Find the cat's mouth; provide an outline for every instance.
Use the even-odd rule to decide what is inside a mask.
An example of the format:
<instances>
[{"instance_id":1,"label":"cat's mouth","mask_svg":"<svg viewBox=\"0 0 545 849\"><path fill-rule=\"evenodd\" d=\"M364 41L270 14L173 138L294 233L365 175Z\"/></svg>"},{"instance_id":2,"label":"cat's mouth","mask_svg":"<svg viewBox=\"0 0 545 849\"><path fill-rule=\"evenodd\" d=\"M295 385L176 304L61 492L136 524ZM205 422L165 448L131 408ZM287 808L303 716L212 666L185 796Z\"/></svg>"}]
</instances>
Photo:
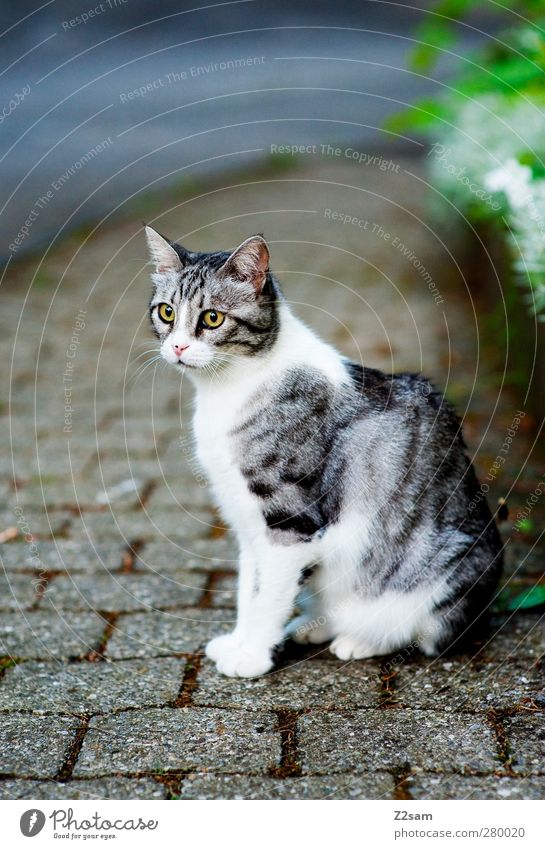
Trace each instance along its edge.
<instances>
[{"instance_id":1,"label":"cat's mouth","mask_svg":"<svg viewBox=\"0 0 545 849\"><path fill-rule=\"evenodd\" d=\"M199 368L199 366L194 364L188 363L181 360L179 360L176 362L172 364L179 369L183 370L188 369L195 369Z\"/></svg>"}]
</instances>

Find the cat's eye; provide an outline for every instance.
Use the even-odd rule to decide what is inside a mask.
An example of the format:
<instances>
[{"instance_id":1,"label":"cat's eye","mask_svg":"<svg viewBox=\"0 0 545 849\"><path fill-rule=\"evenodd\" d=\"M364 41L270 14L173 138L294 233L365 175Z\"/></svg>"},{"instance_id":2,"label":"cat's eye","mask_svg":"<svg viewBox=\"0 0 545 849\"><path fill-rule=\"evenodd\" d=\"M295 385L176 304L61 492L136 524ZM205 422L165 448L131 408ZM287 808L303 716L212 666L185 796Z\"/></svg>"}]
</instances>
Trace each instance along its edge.
<instances>
[{"instance_id":1,"label":"cat's eye","mask_svg":"<svg viewBox=\"0 0 545 849\"><path fill-rule=\"evenodd\" d=\"M159 304L158 310L159 316L163 322L168 323L172 323L175 317L175 313L174 309L171 305L166 303Z\"/></svg>"},{"instance_id":2,"label":"cat's eye","mask_svg":"<svg viewBox=\"0 0 545 849\"><path fill-rule=\"evenodd\" d=\"M216 310L209 310L204 312L201 316L201 323L206 327L212 329L218 328L224 321L225 317L224 313Z\"/></svg>"}]
</instances>

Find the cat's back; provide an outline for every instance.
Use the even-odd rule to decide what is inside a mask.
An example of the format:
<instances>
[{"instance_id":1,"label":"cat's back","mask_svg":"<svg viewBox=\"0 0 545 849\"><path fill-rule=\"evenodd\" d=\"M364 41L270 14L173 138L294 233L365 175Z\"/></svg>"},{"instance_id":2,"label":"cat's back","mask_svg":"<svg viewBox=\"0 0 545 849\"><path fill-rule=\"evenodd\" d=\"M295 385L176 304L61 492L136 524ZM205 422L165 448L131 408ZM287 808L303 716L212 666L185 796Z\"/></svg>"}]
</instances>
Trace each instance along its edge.
<instances>
[{"instance_id":1,"label":"cat's back","mask_svg":"<svg viewBox=\"0 0 545 849\"><path fill-rule=\"evenodd\" d=\"M428 379L417 373L388 374L347 361L346 366L351 382L342 413L337 411L337 418L344 427L340 430L343 450L358 453L366 458L370 475L377 485L385 486L388 481L395 487L401 482L410 496L428 500L451 495L450 501L463 503L475 480L463 441L461 423L452 406L443 395Z\"/></svg>"},{"instance_id":2,"label":"cat's back","mask_svg":"<svg viewBox=\"0 0 545 849\"><path fill-rule=\"evenodd\" d=\"M388 413L409 417L419 415L436 419L447 419L451 425L458 425L458 419L453 407L439 390L423 374L410 372L385 373L377 369L366 367L346 359L345 364L351 383L351 390L360 400L362 409L374 414Z\"/></svg>"}]
</instances>

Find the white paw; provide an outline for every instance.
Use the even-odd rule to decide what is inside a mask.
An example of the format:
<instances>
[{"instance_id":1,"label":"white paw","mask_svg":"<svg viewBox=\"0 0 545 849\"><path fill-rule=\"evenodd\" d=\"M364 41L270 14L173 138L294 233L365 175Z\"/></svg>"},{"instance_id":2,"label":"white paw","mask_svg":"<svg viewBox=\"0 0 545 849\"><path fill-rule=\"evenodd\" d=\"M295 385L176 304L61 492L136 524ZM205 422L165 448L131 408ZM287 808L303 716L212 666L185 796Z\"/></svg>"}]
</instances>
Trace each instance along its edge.
<instances>
[{"instance_id":1,"label":"white paw","mask_svg":"<svg viewBox=\"0 0 545 849\"><path fill-rule=\"evenodd\" d=\"M318 644L328 641L331 637L331 630L323 621L324 617L313 618L307 615L301 615L293 619L287 626L285 630L285 636L290 638L295 642L299 644Z\"/></svg>"},{"instance_id":2,"label":"white paw","mask_svg":"<svg viewBox=\"0 0 545 849\"><path fill-rule=\"evenodd\" d=\"M216 637L207 643L205 650L206 655L212 660L217 663L234 652L241 643L241 639L234 630L232 633Z\"/></svg>"},{"instance_id":3,"label":"white paw","mask_svg":"<svg viewBox=\"0 0 545 849\"><path fill-rule=\"evenodd\" d=\"M369 658L381 653L376 650L376 648L366 643L359 638L351 636L337 636L331 644L329 649L331 653L341 660L360 659Z\"/></svg>"},{"instance_id":4,"label":"white paw","mask_svg":"<svg viewBox=\"0 0 545 849\"><path fill-rule=\"evenodd\" d=\"M270 651L258 651L254 649L246 649L242 646L238 646L230 655L227 655L217 662L217 668L220 673L230 677L246 677L251 678L261 676L271 669L273 664Z\"/></svg>"}]
</instances>

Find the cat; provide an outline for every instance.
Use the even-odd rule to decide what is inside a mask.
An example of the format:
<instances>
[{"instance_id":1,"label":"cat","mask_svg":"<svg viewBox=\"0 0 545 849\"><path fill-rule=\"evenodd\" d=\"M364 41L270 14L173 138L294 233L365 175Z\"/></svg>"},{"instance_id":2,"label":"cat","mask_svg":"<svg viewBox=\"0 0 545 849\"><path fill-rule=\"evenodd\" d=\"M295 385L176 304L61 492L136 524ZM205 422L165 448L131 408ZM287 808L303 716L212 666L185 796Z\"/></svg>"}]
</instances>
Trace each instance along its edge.
<instances>
[{"instance_id":1,"label":"cat","mask_svg":"<svg viewBox=\"0 0 545 849\"><path fill-rule=\"evenodd\" d=\"M479 483L465 451L460 422L449 403L422 375L407 373L389 375L348 360L321 339L293 314L269 268L269 247L260 235L249 237L232 252L194 253L166 239L149 226L145 230L154 271L149 313L163 359L192 380L197 396L193 423L197 454L224 517L236 532L239 548L237 623L232 633L211 639L205 653L226 676L257 677L272 669L276 650L288 636L300 643L330 643L330 651L342 661L384 655L414 643L425 655L437 655L467 637L486 614L502 569L502 547L497 527L484 498L476 498Z\"/></svg>"}]
</instances>

